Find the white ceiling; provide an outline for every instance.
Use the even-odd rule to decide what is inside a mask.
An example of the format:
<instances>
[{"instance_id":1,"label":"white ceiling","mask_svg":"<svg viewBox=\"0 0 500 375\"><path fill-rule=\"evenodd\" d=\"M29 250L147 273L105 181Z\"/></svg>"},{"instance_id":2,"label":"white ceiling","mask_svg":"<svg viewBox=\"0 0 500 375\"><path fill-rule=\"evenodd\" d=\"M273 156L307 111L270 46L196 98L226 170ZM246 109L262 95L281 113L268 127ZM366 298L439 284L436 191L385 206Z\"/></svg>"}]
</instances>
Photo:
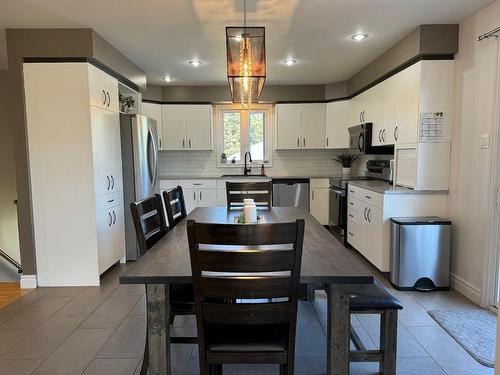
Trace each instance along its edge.
<instances>
[{"instance_id":1,"label":"white ceiling","mask_svg":"<svg viewBox=\"0 0 500 375\"><path fill-rule=\"evenodd\" d=\"M493 1L491 0L247 0L247 12L248 26L266 26L267 84L321 84L345 80L420 24L445 23L458 23ZM243 0L5 0L0 0L0 28L69 27L89 27L94 29L146 72L150 83L165 84L161 78L168 74L175 78L173 85L216 85L226 83L225 26L241 26L243 18ZM4 32L0 36L0 68L7 69ZM360 43L352 41L349 36L358 32L369 33L369 39ZM193 59L205 61L201 67L193 68L186 62ZM287 67L282 62L286 57L298 60L295 66Z\"/></svg>"}]
</instances>

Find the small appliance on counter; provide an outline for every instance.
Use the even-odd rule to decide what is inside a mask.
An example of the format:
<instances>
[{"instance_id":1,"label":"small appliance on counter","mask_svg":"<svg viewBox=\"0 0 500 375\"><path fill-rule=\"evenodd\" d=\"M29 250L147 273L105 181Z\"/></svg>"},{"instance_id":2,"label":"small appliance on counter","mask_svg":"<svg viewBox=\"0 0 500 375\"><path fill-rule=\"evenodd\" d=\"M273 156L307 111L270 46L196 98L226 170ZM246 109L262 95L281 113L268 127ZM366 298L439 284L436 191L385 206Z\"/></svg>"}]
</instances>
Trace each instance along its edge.
<instances>
[{"instance_id":1,"label":"small appliance on counter","mask_svg":"<svg viewBox=\"0 0 500 375\"><path fill-rule=\"evenodd\" d=\"M349 181L358 180L378 180L385 181L389 184L392 184L393 173L392 172L390 160L368 160L366 163L366 167L368 171L367 175L361 176L358 175L334 177L330 178L329 185L329 192L330 196L329 203L329 227L338 235L344 237L344 244L346 244L345 237L345 229L347 225L347 186Z\"/></svg>"},{"instance_id":2,"label":"small appliance on counter","mask_svg":"<svg viewBox=\"0 0 500 375\"><path fill-rule=\"evenodd\" d=\"M448 290L450 283L450 253L451 221L437 217L408 217L406 218L391 218L391 242L390 249L391 261L390 282L397 290L417 290L421 291L442 290Z\"/></svg>"}]
</instances>

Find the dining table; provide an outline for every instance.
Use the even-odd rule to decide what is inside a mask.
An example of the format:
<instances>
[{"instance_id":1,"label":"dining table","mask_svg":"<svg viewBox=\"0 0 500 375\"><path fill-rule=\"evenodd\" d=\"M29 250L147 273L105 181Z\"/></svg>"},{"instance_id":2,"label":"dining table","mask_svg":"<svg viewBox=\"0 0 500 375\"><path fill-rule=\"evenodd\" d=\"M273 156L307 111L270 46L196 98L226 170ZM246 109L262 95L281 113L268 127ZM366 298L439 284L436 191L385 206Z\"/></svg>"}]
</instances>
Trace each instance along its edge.
<instances>
[{"instance_id":1,"label":"dining table","mask_svg":"<svg viewBox=\"0 0 500 375\"><path fill-rule=\"evenodd\" d=\"M294 207L272 207L259 211L260 222L275 223L292 222L298 219L304 219L305 225L300 283L308 285L319 285L324 288L327 294L327 375L349 375L350 331L349 284L374 284L374 276L363 263L363 261L350 250L345 248L338 240L307 211ZM198 207L193 210L146 253L126 270L120 277L120 284L144 284L146 288L147 330L147 340L149 347L149 375L171 375L171 361L170 348L171 342L169 318L170 314L169 297L169 284L192 284L190 257L186 225L187 219L205 223L235 223L235 218L241 214L242 210L229 210L225 207Z\"/></svg>"}]
</instances>

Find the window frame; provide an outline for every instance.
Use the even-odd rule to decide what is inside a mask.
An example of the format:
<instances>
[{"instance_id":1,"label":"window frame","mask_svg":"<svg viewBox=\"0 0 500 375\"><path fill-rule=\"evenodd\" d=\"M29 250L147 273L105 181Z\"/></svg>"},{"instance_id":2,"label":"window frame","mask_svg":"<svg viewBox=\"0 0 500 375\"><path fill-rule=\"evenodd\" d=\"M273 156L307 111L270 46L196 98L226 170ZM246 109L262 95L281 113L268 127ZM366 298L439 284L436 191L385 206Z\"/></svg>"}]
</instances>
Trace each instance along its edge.
<instances>
[{"instance_id":1,"label":"window frame","mask_svg":"<svg viewBox=\"0 0 500 375\"><path fill-rule=\"evenodd\" d=\"M254 160L250 165L254 167L259 166L263 164L267 167L272 167L272 161L273 124L273 106L269 104L253 104L250 110L243 110L239 104L224 104L220 105L216 105L216 125L217 163L217 167L226 168L241 168L244 164L244 154L249 146L249 112L264 112L264 156L265 160ZM224 127L223 114L229 112L240 112L241 126L240 131L241 145L245 147L240 150L241 160L233 164L229 159L227 163L222 163L220 156L224 149Z\"/></svg>"}]
</instances>

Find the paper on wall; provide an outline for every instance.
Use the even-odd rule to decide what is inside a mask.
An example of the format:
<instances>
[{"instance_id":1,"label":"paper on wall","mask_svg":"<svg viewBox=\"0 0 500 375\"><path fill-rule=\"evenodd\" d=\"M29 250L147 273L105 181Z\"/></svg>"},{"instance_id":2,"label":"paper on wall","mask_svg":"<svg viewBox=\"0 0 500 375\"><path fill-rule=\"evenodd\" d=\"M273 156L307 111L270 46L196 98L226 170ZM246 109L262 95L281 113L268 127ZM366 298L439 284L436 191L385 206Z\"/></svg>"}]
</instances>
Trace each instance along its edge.
<instances>
[{"instance_id":1,"label":"paper on wall","mask_svg":"<svg viewBox=\"0 0 500 375\"><path fill-rule=\"evenodd\" d=\"M420 121L419 142L430 143L438 143L443 142L444 137L445 117L444 112L425 112L420 114Z\"/></svg>"}]
</instances>

